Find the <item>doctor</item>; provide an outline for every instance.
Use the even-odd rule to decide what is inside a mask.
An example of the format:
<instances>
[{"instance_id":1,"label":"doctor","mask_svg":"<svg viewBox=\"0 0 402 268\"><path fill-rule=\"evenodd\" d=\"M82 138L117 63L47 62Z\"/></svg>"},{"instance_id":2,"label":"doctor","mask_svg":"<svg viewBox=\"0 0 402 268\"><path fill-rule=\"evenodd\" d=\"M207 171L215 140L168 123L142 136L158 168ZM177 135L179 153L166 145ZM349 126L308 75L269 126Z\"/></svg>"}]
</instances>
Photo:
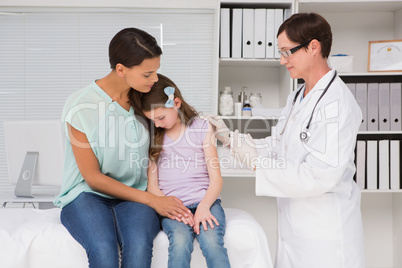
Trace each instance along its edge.
<instances>
[{"instance_id":1,"label":"doctor","mask_svg":"<svg viewBox=\"0 0 402 268\"><path fill-rule=\"evenodd\" d=\"M229 134L229 130L220 118L210 118L210 122L216 127L217 138L226 145L231 144L232 153L238 160L248 164L256 173L256 195L277 196L278 216L278 243L275 267L280 268L365 268L364 257L362 222L360 208L360 191L353 179L355 171L354 152L356 137L362 118L361 112L351 92L335 71L330 69L327 62L332 43L331 27L323 17L317 14L300 13L292 16L282 24L278 31L278 45L281 55L280 64L285 65L293 79L301 78L306 82L300 89L290 94L276 126L276 133L264 139L254 140L248 135L244 137L236 130L231 141Z\"/></svg>"}]
</instances>

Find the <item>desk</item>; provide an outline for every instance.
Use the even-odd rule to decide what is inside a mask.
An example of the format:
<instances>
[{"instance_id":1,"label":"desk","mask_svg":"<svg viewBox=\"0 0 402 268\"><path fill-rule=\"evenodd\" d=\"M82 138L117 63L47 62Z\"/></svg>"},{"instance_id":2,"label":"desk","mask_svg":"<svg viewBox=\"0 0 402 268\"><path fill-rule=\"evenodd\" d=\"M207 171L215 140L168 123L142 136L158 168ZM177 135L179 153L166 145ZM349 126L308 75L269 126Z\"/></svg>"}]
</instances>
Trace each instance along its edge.
<instances>
[{"instance_id":1,"label":"desk","mask_svg":"<svg viewBox=\"0 0 402 268\"><path fill-rule=\"evenodd\" d=\"M6 208L7 204L10 203L23 203L25 208L25 204L29 203L30 205L31 203L34 208L36 208L34 204L35 203L39 203L39 208L42 209L50 208L54 208L53 202L57 194L41 195L36 195L36 196L32 198L26 197L16 197L14 193L15 192L0 192L0 204L2 204L2 208Z\"/></svg>"}]
</instances>

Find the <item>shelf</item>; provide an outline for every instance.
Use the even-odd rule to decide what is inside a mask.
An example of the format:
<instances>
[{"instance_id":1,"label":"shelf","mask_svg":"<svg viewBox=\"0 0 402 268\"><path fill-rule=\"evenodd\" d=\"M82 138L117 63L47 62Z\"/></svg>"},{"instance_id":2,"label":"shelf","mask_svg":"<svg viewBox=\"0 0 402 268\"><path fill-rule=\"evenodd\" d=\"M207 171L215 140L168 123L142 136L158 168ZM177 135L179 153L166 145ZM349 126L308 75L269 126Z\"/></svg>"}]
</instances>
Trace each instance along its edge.
<instances>
[{"instance_id":1,"label":"shelf","mask_svg":"<svg viewBox=\"0 0 402 268\"><path fill-rule=\"evenodd\" d=\"M221 173L223 178L227 177L248 178L255 178L255 172L245 169L221 169Z\"/></svg>"},{"instance_id":2,"label":"shelf","mask_svg":"<svg viewBox=\"0 0 402 268\"><path fill-rule=\"evenodd\" d=\"M357 136L357 140L367 140L365 141L371 140L375 140L379 141L380 140L401 140L402 138L402 131L365 131L363 132L359 132Z\"/></svg>"},{"instance_id":3,"label":"shelf","mask_svg":"<svg viewBox=\"0 0 402 268\"><path fill-rule=\"evenodd\" d=\"M350 73L339 73L339 76L402 76L402 72L352 72Z\"/></svg>"},{"instance_id":4,"label":"shelf","mask_svg":"<svg viewBox=\"0 0 402 268\"><path fill-rule=\"evenodd\" d=\"M385 12L395 11L402 8L402 3L400 0L382 1L379 5L379 1L371 0L366 1L358 0L351 1L349 0L330 0L326 1L320 0L299 0L299 12L315 12L320 13L325 12L329 12L333 13L338 12Z\"/></svg>"},{"instance_id":5,"label":"shelf","mask_svg":"<svg viewBox=\"0 0 402 268\"><path fill-rule=\"evenodd\" d=\"M402 189L398 190L382 190L378 189L378 190L373 189L373 190L364 189L360 191L363 193L402 193Z\"/></svg>"},{"instance_id":6,"label":"shelf","mask_svg":"<svg viewBox=\"0 0 402 268\"><path fill-rule=\"evenodd\" d=\"M233 67L280 67L280 60L278 59L239 59L225 58L221 58L219 61L221 68L222 66Z\"/></svg>"},{"instance_id":7,"label":"shelf","mask_svg":"<svg viewBox=\"0 0 402 268\"><path fill-rule=\"evenodd\" d=\"M279 115L280 117L280 112L279 114L276 112L274 112L270 115L263 115L265 116L259 115L248 117L230 116L220 116L220 118L230 120L278 120ZM279 109L278 109L279 111L281 110Z\"/></svg>"},{"instance_id":8,"label":"shelf","mask_svg":"<svg viewBox=\"0 0 402 268\"><path fill-rule=\"evenodd\" d=\"M268 118L256 117L248 117L232 116L219 116L223 119L228 119L232 120L230 119L241 120L249 120L258 119L263 120Z\"/></svg>"},{"instance_id":9,"label":"shelf","mask_svg":"<svg viewBox=\"0 0 402 268\"><path fill-rule=\"evenodd\" d=\"M360 131L359 130L358 135L374 135L372 134L381 135L389 135L398 134L402 134L402 131Z\"/></svg>"},{"instance_id":10,"label":"shelf","mask_svg":"<svg viewBox=\"0 0 402 268\"><path fill-rule=\"evenodd\" d=\"M240 8L290 8L292 4L293 0L275 0L271 1L263 0L254 0L250 1L240 0L220 0L221 7Z\"/></svg>"}]
</instances>

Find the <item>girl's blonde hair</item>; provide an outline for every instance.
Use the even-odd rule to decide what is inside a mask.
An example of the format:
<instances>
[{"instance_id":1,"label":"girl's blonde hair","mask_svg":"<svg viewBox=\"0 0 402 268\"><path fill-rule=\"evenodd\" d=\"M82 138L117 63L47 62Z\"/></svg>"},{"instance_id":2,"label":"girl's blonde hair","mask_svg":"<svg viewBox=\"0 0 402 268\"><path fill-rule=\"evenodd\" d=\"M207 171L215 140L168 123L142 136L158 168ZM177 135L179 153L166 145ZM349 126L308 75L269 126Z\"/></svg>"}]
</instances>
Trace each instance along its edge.
<instances>
[{"instance_id":1,"label":"girl's blonde hair","mask_svg":"<svg viewBox=\"0 0 402 268\"><path fill-rule=\"evenodd\" d=\"M194 118L198 116L197 111L183 99L182 95L179 89L172 80L167 77L163 75L158 73L158 80L153 86L150 92L138 94L138 95L135 99L131 98L131 103L134 107L138 114L138 109L148 112L160 107L164 107L169 97L165 94L164 89L167 87L173 87L175 90L174 94L174 98L179 98L181 101L181 106L179 110L179 117L183 123L187 126L191 125ZM149 152L150 157L152 161L157 161L162 150L164 136L166 129L155 127L152 123L150 127L151 140ZM145 117L142 111L140 114Z\"/></svg>"}]
</instances>

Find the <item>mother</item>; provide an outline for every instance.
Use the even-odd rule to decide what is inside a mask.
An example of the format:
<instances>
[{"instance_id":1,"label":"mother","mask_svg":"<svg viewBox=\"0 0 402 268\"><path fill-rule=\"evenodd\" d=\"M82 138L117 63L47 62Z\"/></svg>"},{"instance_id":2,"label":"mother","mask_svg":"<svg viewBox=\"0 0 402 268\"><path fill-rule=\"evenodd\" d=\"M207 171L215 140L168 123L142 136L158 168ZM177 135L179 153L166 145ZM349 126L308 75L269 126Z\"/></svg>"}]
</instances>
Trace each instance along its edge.
<instances>
[{"instance_id":1,"label":"mother","mask_svg":"<svg viewBox=\"0 0 402 268\"><path fill-rule=\"evenodd\" d=\"M90 267L119 267L119 246L121 251L121 267L151 267L153 239L160 229L158 215L185 220L185 218L190 211L175 197L159 197L146 192L149 138L149 134L144 126L135 115L128 96L133 90L140 92L149 92L158 79L156 72L160 65L161 49L154 38L144 31L134 28L126 28L117 33L111 41L109 47L109 60L112 71L105 77L94 82L82 89L73 93L66 101L62 115L62 122L67 134L64 175L61 193L55 200L55 204L62 208L61 221L71 234L86 250Z\"/></svg>"}]
</instances>

